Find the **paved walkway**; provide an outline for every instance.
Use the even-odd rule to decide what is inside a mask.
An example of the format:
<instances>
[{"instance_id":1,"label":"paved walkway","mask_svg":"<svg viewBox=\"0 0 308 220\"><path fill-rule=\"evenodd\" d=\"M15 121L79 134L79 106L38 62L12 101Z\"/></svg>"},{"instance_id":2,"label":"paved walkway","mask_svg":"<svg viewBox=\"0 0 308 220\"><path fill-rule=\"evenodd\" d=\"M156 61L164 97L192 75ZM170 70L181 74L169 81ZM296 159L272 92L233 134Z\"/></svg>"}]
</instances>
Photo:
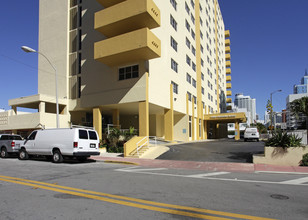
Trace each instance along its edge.
<instances>
[{"instance_id":1,"label":"paved walkway","mask_svg":"<svg viewBox=\"0 0 308 220\"><path fill-rule=\"evenodd\" d=\"M175 168L184 169L198 170L211 171L217 171L240 172L289 172L308 173L308 167L279 166L275 165L258 165L250 163L235 163L213 162L206 162L184 161L169 160L149 159L127 158L122 157L122 155L118 154L112 154L106 153L99 156L92 156L91 159L100 161L111 162L136 165L146 167L169 168L177 169Z\"/></svg>"}]
</instances>

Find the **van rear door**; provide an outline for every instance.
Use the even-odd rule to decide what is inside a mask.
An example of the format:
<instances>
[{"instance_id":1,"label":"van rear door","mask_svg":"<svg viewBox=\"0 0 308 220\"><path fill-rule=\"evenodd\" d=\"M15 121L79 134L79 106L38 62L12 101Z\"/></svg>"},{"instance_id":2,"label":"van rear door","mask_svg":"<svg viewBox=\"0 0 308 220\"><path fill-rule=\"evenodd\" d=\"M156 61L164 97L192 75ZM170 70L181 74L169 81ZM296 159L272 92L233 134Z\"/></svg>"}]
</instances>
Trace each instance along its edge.
<instances>
[{"instance_id":1,"label":"van rear door","mask_svg":"<svg viewBox=\"0 0 308 220\"><path fill-rule=\"evenodd\" d=\"M78 133L79 137L78 144L78 151L84 152L88 152L97 151L98 147L98 143L99 143L97 135L95 131L88 130L84 129L79 129Z\"/></svg>"}]
</instances>

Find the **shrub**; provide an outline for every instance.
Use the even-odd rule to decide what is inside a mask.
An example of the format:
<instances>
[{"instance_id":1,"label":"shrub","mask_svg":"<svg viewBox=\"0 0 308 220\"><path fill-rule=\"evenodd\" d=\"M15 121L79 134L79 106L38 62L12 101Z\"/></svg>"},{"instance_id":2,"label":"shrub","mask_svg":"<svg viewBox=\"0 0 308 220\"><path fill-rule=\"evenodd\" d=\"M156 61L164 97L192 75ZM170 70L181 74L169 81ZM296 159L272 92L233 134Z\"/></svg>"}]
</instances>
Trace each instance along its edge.
<instances>
[{"instance_id":1,"label":"shrub","mask_svg":"<svg viewBox=\"0 0 308 220\"><path fill-rule=\"evenodd\" d=\"M274 133L272 137L268 139L268 140L265 144L266 146L281 147L285 148L290 147L297 147L301 146L301 142L302 138L300 138L296 135L292 134L287 134L286 132L282 132L281 131Z\"/></svg>"},{"instance_id":2,"label":"shrub","mask_svg":"<svg viewBox=\"0 0 308 220\"><path fill-rule=\"evenodd\" d=\"M301 166L308 166L308 153L306 154L305 155L304 153L303 158L301 162Z\"/></svg>"}]
</instances>

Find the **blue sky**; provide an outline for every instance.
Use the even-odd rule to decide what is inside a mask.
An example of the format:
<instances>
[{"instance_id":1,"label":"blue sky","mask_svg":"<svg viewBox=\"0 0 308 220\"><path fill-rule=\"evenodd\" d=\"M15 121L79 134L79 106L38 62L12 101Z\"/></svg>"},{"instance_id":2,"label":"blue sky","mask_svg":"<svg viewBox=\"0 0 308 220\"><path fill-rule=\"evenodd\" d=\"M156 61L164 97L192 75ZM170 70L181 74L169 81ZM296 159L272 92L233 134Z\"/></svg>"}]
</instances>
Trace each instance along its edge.
<instances>
[{"instance_id":1,"label":"blue sky","mask_svg":"<svg viewBox=\"0 0 308 220\"><path fill-rule=\"evenodd\" d=\"M243 93L257 99L257 113L263 118L266 104L271 92L280 89L284 91L273 95L274 110L279 111L285 108L287 95L293 92L292 86L298 83L308 67L308 0L219 0L226 28L231 31L231 47L232 83L233 101L235 93ZM8 99L37 94L37 54L27 54L19 48L24 45L38 49L38 0L25 1L21 0L10 0L3 3L0 15L0 23L2 28L0 38L1 42L0 61L1 88L0 99L0 108L9 109Z\"/></svg>"}]
</instances>

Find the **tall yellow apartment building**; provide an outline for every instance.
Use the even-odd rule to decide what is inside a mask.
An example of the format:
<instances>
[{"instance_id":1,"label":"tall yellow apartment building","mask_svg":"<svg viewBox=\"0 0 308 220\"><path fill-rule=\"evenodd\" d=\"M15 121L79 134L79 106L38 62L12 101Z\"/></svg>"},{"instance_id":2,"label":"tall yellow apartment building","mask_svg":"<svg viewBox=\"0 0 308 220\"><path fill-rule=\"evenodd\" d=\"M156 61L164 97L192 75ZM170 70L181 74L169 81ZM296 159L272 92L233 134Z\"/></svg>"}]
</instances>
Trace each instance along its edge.
<instances>
[{"instance_id":1,"label":"tall yellow apartment building","mask_svg":"<svg viewBox=\"0 0 308 220\"><path fill-rule=\"evenodd\" d=\"M103 128L110 124L126 129L132 126L139 130L139 136L156 136L171 141L183 141L198 140L227 135L225 123L245 121L245 116L239 113L227 113L231 92L230 32L225 27L218 0L51 0L40 0L39 27L39 51L47 56L57 69L58 77L58 93L60 109L60 127L69 127L73 124L77 125L94 126L101 137ZM38 56L38 95L8 100L12 110L0 113L0 130L19 132L35 129L40 126L56 127L55 76L50 65L43 56ZM37 113L27 114L18 114L17 107L23 107L37 109Z\"/></svg>"}]
</instances>

